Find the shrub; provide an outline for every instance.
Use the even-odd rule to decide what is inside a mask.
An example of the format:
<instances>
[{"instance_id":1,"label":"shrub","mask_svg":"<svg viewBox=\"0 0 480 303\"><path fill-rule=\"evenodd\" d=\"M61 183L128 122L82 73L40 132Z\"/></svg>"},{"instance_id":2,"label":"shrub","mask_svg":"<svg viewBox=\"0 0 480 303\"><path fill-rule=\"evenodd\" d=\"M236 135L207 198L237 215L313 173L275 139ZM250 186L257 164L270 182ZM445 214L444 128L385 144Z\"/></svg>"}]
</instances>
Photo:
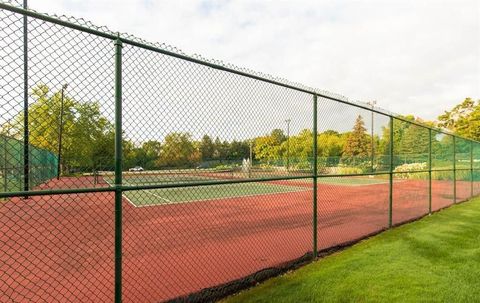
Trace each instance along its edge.
<instances>
[{"instance_id":1,"label":"shrub","mask_svg":"<svg viewBox=\"0 0 480 303\"><path fill-rule=\"evenodd\" d=\"M363 169L359 167L354 167L342 166L338 168L339 174L360 174L364 173L364 171Z\"/></svg>"},{"instance_id":2,"label":"shrub","mask_svg":"<svg viewBox=\"0 0 480 303\"><path fill-rule=\"evenodd\" d=\"M415 173L415 171L425 170L428 169L427 163L425 162L421 162L423 163L413 163L403 164L399 166L398 166L394 169L395 175L396 178L403 179L424 179L428 177L428 172Z\"/></svg>"}]
</instances>

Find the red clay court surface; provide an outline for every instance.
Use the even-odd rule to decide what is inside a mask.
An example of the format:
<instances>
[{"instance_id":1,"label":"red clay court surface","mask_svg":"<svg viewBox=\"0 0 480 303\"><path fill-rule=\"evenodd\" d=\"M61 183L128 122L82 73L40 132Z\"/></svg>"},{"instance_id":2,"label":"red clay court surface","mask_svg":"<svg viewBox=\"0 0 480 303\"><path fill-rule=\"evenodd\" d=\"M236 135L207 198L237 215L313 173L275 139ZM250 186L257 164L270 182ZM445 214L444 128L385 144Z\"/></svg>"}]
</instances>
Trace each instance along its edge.
<instances>
[{"instance_id":1,"label":"red clay court surface","mask_svg":"<svg viewBox=\"0 0 480 303\"><path fill-rule=\"evenodd\" d=\"M156 302L170 299L246 276L259 270L298 258L312 250L312 196L311 183L305 185L305 191L187 203L144 207L137 208L123 199L123 302ZM0 302L109 302L113 301L114 251L114 193L92 193L49 196L38 196L28 199L14 198L0 202ZM353 186L318 184L318 248L323 249L349 241L386 228L388 224L388 184ZM393 224L416 218L428 213L428 181L411 180L394 182ZM432 209L436 210L453 204L453 183L448 181L432 181ZM456 183L459 200L470 197L470 182L460 182ZM61 185L70 187L72 180L60 179ZM480 193L480 184L475 184L475 195ZM59 185L52 181L47 186Z\"/></svg>"}]
</instances>

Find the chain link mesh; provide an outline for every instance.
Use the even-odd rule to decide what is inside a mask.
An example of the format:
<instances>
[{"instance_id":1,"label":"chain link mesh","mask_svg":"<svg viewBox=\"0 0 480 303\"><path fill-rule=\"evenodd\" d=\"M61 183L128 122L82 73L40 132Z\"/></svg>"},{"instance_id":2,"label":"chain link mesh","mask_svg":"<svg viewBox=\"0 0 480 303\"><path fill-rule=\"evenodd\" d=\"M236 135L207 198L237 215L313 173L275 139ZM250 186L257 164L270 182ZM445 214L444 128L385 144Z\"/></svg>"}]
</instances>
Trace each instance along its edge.
<instances>
[{"instance_id":1,"label":"chain link mesh","mask_svg":"<svg viewBox=\"0 0 480 303\"><path fill-rule=\"evenodd\" d=\"M412 118L404 117L337 95L195 55L190 57L172 46L147 42L127 34L119 34L84 20L63 16L50 16L28 11L27 61L24 61L24 19L20 1L1 1L0 18L0 186L0 302L101 302L122 299L126 302L155 302L175 299L197 301L217 298L300 264L320 252L344 245L480 194L480 144L420 124ZM121 57L121 94L115 88L117 55ZM116 39L123 41L121 51L116 53ZM121 161L115 164L116 149Z\"/></svg>"}]
</instances>

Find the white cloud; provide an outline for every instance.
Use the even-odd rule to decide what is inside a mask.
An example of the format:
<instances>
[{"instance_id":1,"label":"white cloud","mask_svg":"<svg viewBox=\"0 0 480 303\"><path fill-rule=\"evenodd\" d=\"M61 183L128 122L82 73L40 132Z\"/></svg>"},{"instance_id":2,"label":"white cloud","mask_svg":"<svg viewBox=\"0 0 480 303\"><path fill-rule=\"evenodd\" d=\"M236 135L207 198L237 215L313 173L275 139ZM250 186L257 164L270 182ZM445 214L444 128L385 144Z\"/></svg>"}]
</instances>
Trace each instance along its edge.
<instances>
[{"instance_id":1,"label":"white cloud","mask_svg":"<svg viewBox=\"0 0 480 303\"><path fill-rule=\"evenodd\" d=\"M164 42L178 47L190 54L196 53L319 88L343 94L353 99L367 100L376 99L381 107L403 114L412 113L427 119L435 119L442 111L469 97L480 98L480 3L476 0L466 1L407 1L403 0L375 1L186 1L123 0L119 1L81 0L29 0L30 7L42 12L71 15L81 17L114 30L131 33L150 41Z\"/></svg>"}]
</instances>

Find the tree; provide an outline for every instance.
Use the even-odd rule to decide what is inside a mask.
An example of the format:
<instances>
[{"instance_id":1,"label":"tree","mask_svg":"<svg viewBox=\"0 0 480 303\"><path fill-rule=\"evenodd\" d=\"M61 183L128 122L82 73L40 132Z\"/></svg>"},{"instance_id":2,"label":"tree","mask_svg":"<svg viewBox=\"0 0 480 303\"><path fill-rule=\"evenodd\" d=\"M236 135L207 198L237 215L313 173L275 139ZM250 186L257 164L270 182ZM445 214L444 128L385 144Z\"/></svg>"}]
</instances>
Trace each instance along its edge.
<instances>
[{"instance_id":1,"label":"tree","mask_svg":"<svg viewBox=\"0 0 480 303\"><path fill-rule=\"evenodd\" d=\"M214 149L213 159L215 160L222 161L227 159L229 150L229 144L227 141L223 141L223 142L217 137L215 140L214 145L215 151Z\"/></svg>"},{"instance_id":2,"label":"tree","mask_svg":"<svg viewBox=\"0 0 480 303\"><path fill-rule=\"evenodd\" d=\"M441 127L444 127L450 130L456 134L462 136L476 140L480 140L480 100L475 101L471 98L466 98L463 102L453 107L450 111L446 111L438 117L439 123L437 124Z\"/></svg>"},{"instance_id":3,"label":"tree","mask_svg":"<svg viewBox=\"0 0 480 303\"><path fill-rule=\"evenodd\" d=\"M68 173L71 168L76 167L87 170L100 166L108 166L112 163L107 158L111 153L109 144L102 141L112 139L114 129L113 125L101 114L99 102L93 101L78 101L67 95L63 97L63 111L62 158L61 163L62 171ZM57 154L59 137L61 106L61 91L52 93L47 85L39 85L33 89L32 95L35 100L28 108L29 120L29 142L34 146L45 149ZM24 116L22 111L14 117L11 122L2 126L2 133L20 140L23 136L23 126Z\"/></svg>"},{"instance_id":4,"label":"tree","mask_svg":"<svg viewBox=\"0 0 480 303\"><path fill-rule=\"evenodd\" d=\"M318 145L318 155L324 157L336 157L341 156L345 142L344 138L337 132L328 130L319 134L317 139Z\"/></svg>"},{"instance_id":5,"label":"tree","mask_svg":"<svg viewBox=\"0 0 480 303\"><path fill-rule=\"evenodd\" d=\"M123 165L125 168L129 168L133 167L137 165L136 160L137 162L136 155L137 154L136 149L137 149L135 145L132 141L123 139L125 140L122 140L122 147Z\"/></svg>"},{"instance_id":6,"label":"tree","mask_svg":"<svg viewBox=\"0 0 480 303\"><path fill-rule=\"evenodd\" d=\"M212 160L214 157L215 149L215 145L212 140L208 135L204 135L200 143L200 148L201 160L204 161Z\"/></svg>"},{"instance_id":7,"label":"tree","mask_svg":"<svg viewBox=\"0 0 480 303\"><path fill-rule=\"evenodd\" d=\"M404 131L398 149L394 152L401 154L428 154L429 144L429 132L427 128L422 127L412 124L408 124Z\"/></svg>"},{"instance_id":8,"label":"tree","mask_svg":"<svg viewBox=\"0 0 480 303\"><path fill-rule=\"evenodd\" d=\"M144 152L145 158L143 162L144 168L149 169L155 168L155 162L160 158L161 148L161 143L155 140L151 140L144 142L142 145L142 149Z\"/></svg>"},{"instance_id":9,"label":"tree","mask_svg":"<svg viewBox=\"0 0 480 303\"><path fill-rule=\"evenodd\" d=\"M228 158L231 160L240 160L245 159L249 157L249 143L246 141L239 141L233 140L230 144L229 149Z\"/></svg>"},{"instance_id":10,"label":"tree","mask_svg":"<svg viewBox=\"0 0 480 303\"><path fill-rule=\"evenodd\" d=\"M124 150L123 152L125 161L125 165L128 169L128 167L140 166L146 169L153 169L157 167L157 162L160 157L161 147L161 143L154 140L150 140L145 142L139 147L135 147L132 143L128 141L124 142Z\"/></svg>"},{"instance_id":11,"label":"tree","mask_svg":"<svg viewBox=\"0 0 480 303\"><path fill-rule=\"evenodd\" d=\"M115 135L113 130L96 138L92 148L93 170L113 170L115 165L114 161L115 151L114 149Z\"/></svg>"},{"instance_id":12,"label":"tree","mask_svg":"<svg viewBox=\"0 0 480 303\"><path fill-rule=\"evenodd\" d=\"M276 143L275 139L271 135L265 136L255 138L254 145L255 158L264 161L268 164L273 161L277 160L279 157L279 147Z\"/></svg>"},{"instance_id":13,"label":"tree","mask_svg":"<svg viewBox=\"0 0 480 303\"><path fill-rule=\"evenodd\" d=\"M287 140L287 138L283 131L284 130L279 129L275 129L270 133L270 137L272 138L275 145L279 145L282 143Z\"/></svg>"},{"instance_id":14,"label":"tree","mask_svg":"<svg viewBox=\"0 0 480 303\"><path fill-rule=\"evenodd\" d=\"M346 162L350 162L357 157L365 157L369 155L371 148L371 144L370 137L366 134L366 130L365 125L363 119L361 115L359 115L356 120L354 125L353 130L346 138L346 142L343 148L342 160Z\"/></svg>"},{"instance_id":15,"label":"tree","mask_svg":"<svg viewBox=\"0 0 480 303\"><path fill-rule=\"evenodd\" d=\"M337 165L343 152L343 149L346 141L344 136L335 131L328 130L318 135L317 143L318 141L318 156L325 158L325 165Z\"/></svg>"},{"instance_id":16,"label":"tree","mask_svg":"<svg viewBox=\"0 0 480 303\"><path fill-rule=\"evenodd\" d=\"M298 168L310 168L310 160L313 156L313 132L309 129L304 129L296 135L290 136L289 141L289 151L288 155L290 158L290 163L294 164ZM287 146L287 141L284 141L281 146L280 151L286 151ZM287 153L283 152L282 155L285 163L286 161Z\"/></svg>"},{"instance_id":17,"label":"tree","mask_svg":"<svg viewBox=\"0 0 480 303\"><path fill-rule=\"evenodd\" d=\"M162 167L180 167L184 168L188 167L192 167L196 165L200 159L200 153L195 147L192 141L191 135L188 133L179 133L175 132L169 134L166 136L160 152L160 157L157 164Z\"/></svg>"},{"instance_id":18,"label":"tree","mask_svg":"<svg viewBox=\"0 0 480 303\"><path fill-rule=\"evenodd\" d=\"M260 160L266 161L268 165L271 161L275 161L281 159L282 155L286 153L286 147L282 147L282 144L286 143L287 139L282 129L275 129L268 135L255 138L254 147L255 157Z\"/></svg>"},{"instance_id":19,"label":"tree","mask_svg":"<svg viewBox=\"0 0 480 303\"><path fill-rule=\"evenodd\" d=\"M393 128L393 149L396 154L401 148L402 143L404 134L411 124L402 120L394 119ZM378 150L381 154L385 155L389 155L390 151L390 126L386 127L382 127L382 135L379 141L379 146ZM408 115L404 116L400 116L398 117L406 120L414 122L416 118L412 115Z\"/></svg>"}]
</instances>

